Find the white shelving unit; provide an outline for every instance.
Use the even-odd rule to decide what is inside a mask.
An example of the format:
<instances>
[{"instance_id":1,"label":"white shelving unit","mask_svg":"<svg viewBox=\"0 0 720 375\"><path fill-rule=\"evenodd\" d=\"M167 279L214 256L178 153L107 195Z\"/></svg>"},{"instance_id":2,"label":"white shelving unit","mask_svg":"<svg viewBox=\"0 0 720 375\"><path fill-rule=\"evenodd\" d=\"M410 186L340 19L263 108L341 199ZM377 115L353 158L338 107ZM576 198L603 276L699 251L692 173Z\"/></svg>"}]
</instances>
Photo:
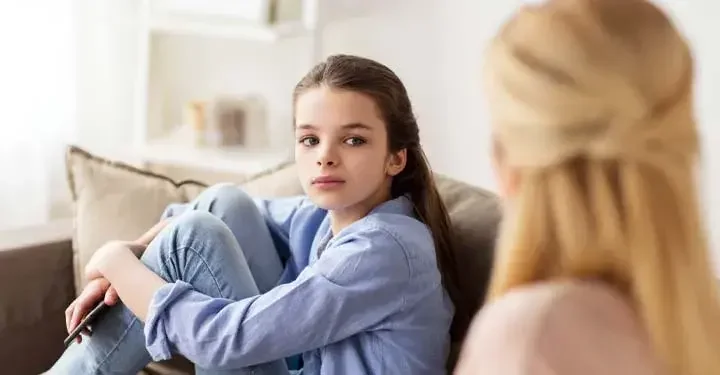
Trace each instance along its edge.
<instances>
[{"instance_id":1,"label":"white shelving unit","mask_svg":"<svg viewBox=\"0 0 720 375\"><path fill-rule=\"evenodd\" d=\"M325 8L330 2L334 6L351 4L350 0L300 0L300 18L278 23L270 23L268 3L274 1L283 2L288 0L142 0L141 9L140 35L136 84L136 113L134 117L134 133L133 158L143 164L164 164L195 169L212 170L225 173L254 174L277 165L290 158L290 151L257 149L239 147L198 147L176 136L157 137L157 127L166 127L151 116L151 70L153 44L159 35L180 35L238 39L260 43L274 43L284 38L301 36L306 37L311 58L307 61L308 69L322 59L322 32Z\"/></svg>"},{"instance_id":2,"label":"white shelving unit","mask_svg":"<svg viewBox=\"0 0 720 375\"><path fill-rule=\"evenodd\" d=\"M149 29L156 33L172 33L181 34L200 35L231 38L239 38L264 42L273 42L285 37L295 36L308 33L308 28L300 21L288 22L277 25L270 25L266 26L240 23L236 20L226 18L212 17L188 17L168 15L158 15L150 19Z\"/></svg>"}]
</instances>

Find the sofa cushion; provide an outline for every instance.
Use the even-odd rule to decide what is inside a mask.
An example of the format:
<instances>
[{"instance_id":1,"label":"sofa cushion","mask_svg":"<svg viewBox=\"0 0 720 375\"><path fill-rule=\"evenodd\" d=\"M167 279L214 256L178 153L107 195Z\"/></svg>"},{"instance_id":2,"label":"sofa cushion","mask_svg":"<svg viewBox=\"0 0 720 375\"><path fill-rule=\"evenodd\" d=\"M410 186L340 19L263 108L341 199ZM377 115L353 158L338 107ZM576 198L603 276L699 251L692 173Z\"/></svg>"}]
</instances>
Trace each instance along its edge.
<instances>
[{"instance_id":1,"label":"sofa cushion","mask_svg":"<svg viewBox=\"0 0 720 375\"><path fill-rule=\"evenodd\" d=\"M266 172L251 177L245 182L240 184L244 191L252 196L264 198L273 198L300 195L304 193L300 184L295 166L291 163L286 163Z\"/></svg>"},{"instance_id":2,"label":"sofa cushion","mask_svg":"<svg viewBox=\"0 0 720 375\"><path fill-rule=\"evenodd\" d=\"M71 223L64 221L56 221L36 227L0 231L0 359L1 373L6 375L19 374L39 374L51 366L63 349L63 340L67 335L64 317L64 311L74 298L72 253L68 235Z\"/></svg>"},{"instance_id":3,"label":"sofa cushion","mask_svg":"<svg viewBox=\"0 0 720 375\"><path fill-rule=\"evenodd\" d=\"M441 197L446 205L450 217L452 228L456 238L454 251L458 269L460 288L472 311L476 311L483 302L492 264L494 251L495 239L501 215L499 200L495 194L487 190L441 175L436 175L436 181Z\"/></svg>"},{"instance_id":4,"label":"sofa cushion","mask_svg":"<svg viewBox=\"0 0 720 375\"><path fill-rule=\"evenodd\" d=\"M206 187L203 183L195 181L176 182L164 176L139 169L124 163L108 160L94 155L78 147L70 146L66 153L66 166L68 181L73 202L74 216L73 250L76 268L75 281L78 294L84 285L82 268L88 262L94 251L109 240L116 239L135 239L158 221L159 216L168 204L175 202L185 202L191 199Z\"/></svg>"}]
</instances>

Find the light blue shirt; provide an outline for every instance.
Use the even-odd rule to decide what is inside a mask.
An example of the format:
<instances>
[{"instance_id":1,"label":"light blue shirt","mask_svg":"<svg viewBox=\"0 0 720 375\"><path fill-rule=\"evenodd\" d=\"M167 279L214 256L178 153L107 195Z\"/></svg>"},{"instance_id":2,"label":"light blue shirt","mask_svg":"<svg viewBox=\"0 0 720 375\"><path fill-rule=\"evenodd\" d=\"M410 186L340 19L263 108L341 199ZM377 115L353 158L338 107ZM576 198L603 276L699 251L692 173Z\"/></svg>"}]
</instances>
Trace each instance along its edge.
<instances>
[{"instance_id":1,"label":"light blue shirt","mask_svg":"<svg viewBox=\"0 0 720 375\"><path fill-rule=\"evenodd\" d=\"M279 285L263 294L237 301L210 297L194 290L190 284L180 281L163 286L153 297L145 325L147 349L155 361L171 357L171 347L192 361L206 368L241 368L302 353L304 364L302 375L377 374L444 375L449 346L449 331L454 309L441 283L432 237L426 225L414 218L412 204L407 198L401 197L381 204L365 217L332 236L328 214L305 197L256 201L274 237L288 248L290 257Z\"/></svg>"}]
</instances>

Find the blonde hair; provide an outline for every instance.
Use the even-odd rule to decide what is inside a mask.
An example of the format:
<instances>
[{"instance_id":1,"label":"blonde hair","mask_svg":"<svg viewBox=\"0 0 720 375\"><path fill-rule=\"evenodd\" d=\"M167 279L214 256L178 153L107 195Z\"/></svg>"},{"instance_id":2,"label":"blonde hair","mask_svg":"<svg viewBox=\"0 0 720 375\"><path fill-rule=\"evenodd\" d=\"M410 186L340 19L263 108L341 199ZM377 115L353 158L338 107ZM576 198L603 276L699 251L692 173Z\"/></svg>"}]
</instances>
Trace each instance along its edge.
<instances>
[{"instance_id":1,"label":"blonde hair","mask_svg":"<svg viewBox=\"0 0 720 375\"><path fill-rule=\"evenodd\" d=\"M689 47L668 18L656 7L643 0L551 0L541 5L525 7L505 25L490 45L485 73L493 128L504 162L519 172L519 186L501 230L489 295L491 301L513 288L538 281L565 279L599 279L621 291L635 308L648 333L659 360L665 361L672 374L696 375L720 374L720 296L713 273L698 205L695 178L699 145L692 105L693 62Z\"/></svg>"}]
</instances>

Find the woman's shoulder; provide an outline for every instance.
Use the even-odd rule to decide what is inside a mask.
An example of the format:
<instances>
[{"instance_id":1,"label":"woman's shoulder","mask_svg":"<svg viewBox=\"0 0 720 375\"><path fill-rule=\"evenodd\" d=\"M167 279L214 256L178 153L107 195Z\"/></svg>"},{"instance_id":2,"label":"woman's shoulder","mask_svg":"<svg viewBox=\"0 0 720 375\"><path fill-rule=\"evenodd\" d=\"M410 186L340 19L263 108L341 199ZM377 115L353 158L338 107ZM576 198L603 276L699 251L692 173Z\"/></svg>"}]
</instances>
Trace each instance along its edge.
<instances>
[{"instance_id":1,"label":"woman's shoulder","mask_svg":"<svg viewBox=\"0 0 720 375\"><path fill-rule=\"evenodd\" d=\"M581 372L588 374L611 373L626 374L648 374L654 363L646 336L629 302L617 291L603 283L579 281L539 283L515 289L485 306L477 315L468 334L464 356L471 362L479 358L492 358L493 354L500 357L491 361L496 364L505 360L527 369L544 367L558 374Z\"/></svg>"}]
</instances>

